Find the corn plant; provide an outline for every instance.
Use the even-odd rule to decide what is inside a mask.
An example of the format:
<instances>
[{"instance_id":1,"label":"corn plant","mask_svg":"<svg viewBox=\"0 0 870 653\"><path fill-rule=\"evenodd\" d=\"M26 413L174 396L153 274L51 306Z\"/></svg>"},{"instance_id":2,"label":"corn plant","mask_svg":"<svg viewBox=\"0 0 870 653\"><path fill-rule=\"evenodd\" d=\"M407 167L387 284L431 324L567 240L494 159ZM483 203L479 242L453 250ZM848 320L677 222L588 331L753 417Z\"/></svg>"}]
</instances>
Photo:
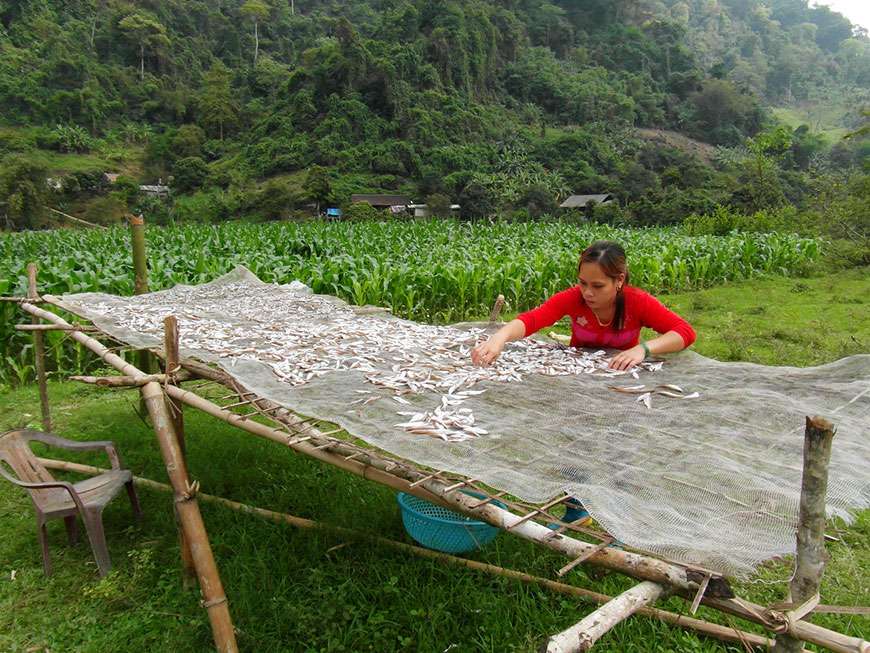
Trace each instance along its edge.
<instances>
[{"instance_id":1,"label":"corn plant","mask_svg":"<svg viewBox=\"0 0 870 653\"><path fill-rule=\"evenodd\" d=\"M283 283L299 279L319 293L333 294L353 303L389 306L396 315L425 322L451 322L485 317L496 295L504 293L513 311L533 307L554 292L575 283L579 252L594 239L621 241L628 254L632 283L655 293L698 288L765 274L795 274L804 270L820 257L820 242L787 234L734 233L726 236L690 236L677 227L633 229L551 222L519 223L469 223L435 220L332 223L319 222L254 224L238 222L218 225L187 225L147 229L150 289L206 282L242 263L265 281ZM133 273L128 230L119 227L98 231L65 230L0 234L0 290L22 296L26 291L26 263L38 262L40 291L53 294L99 291L125 295L133 294ZM14 304L0 304L0 380L18 382L32 377L26 337L12 328L23 317ZM80 372L94 362L66 338L49 336L49 366L60 373Z\"/></svg>"}]
</instances>

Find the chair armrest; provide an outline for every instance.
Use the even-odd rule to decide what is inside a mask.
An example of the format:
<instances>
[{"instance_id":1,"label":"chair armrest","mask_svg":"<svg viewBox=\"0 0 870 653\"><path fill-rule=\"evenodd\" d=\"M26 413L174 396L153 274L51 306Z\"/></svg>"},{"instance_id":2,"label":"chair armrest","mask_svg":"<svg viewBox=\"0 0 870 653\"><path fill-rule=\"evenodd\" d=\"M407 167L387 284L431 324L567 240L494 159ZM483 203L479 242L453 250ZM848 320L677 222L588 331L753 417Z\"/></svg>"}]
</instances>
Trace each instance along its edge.
<instances>
[{"instance_id":1,"label":"chair armrest","mask_svg":"<svg viewBox=\"0 0 870 653\"><path fill-rule=\"evenodd\" d=\"M17 486L30 490L38 490L56 488L61 488L66 490L70 495L79 510L83 511L84 507L78 494L71 483L64 481L57 481L33 483L22 481L9 474L0 464L0 476L2 476Z\"/></svg>"},{"instance_id":2,"label":"chair armrest","mask_svg":"<svg viewBox=\"0 0 870 653\"><path fill-rule=\"evenodd\" d=\"M113 441L75 441L67 439L51 434L35 431L31 431L27 433L29 439L41 442L48 445L75 451L85 451L103 449L106 451L113 470L121 469L121 462Z\"/></svg>"}]
</instances>

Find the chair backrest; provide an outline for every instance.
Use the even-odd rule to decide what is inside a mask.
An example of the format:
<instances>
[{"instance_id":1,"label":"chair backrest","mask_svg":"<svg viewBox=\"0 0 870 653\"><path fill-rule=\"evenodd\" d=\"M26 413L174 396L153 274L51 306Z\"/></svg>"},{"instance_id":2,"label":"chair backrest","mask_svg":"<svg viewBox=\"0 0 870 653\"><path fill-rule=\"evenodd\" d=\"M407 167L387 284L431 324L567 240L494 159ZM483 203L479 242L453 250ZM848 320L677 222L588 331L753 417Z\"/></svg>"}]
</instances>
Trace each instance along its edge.
<instances>
[{"instance_id":1,"label":"chair backrest","mask_svg":"<svg viewBox=\"0 0 870 653\"><path fill-rule=\"evenodd\" d=\"M31 483L51 482L55 480L44 466L37 459L30 447L31 435L37 432L26 430L13 430L0 435L0 464L5 463L20 481ZM37 505L41 504L43 499L47 499L49 494L56 494L56 491L48 490L29 490L31 496Z\"/></svg>"}]
</instances>

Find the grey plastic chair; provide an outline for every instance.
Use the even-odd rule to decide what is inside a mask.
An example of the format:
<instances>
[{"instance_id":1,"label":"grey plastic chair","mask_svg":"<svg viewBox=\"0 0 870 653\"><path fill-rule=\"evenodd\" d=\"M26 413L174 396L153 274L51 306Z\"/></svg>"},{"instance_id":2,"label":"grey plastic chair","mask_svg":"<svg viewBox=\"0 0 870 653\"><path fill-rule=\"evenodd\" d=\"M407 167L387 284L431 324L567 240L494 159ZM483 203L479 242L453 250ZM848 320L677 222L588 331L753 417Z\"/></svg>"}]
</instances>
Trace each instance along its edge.
<instances>
[{"instance_id":1,"label":"grey plastic chair","mask_svg":"<svg viewBox=\"0 0 870 653\"><path fill-rule=\"evenodd\" d=\"M51 434L26 429L10 431L0 435L0 475L15 484L28 490L34 506L45 574L50 576L52 569L48 549L46 523L48 519L63 517L70 543L74 544L78 537L76 514L82 517L101 577L108 574L111 567L102 521L102 510L125 487L136 519L141 520L141 509L133 484L131 471L122 468L115 446L111 441L80 442L68 440ZM111 470L76 483L55 480L29 447L33 441L74 451L105 449L111 463ZM15 477L4 468L3 461L15 473Z\"/></svg>"}]
</instances>

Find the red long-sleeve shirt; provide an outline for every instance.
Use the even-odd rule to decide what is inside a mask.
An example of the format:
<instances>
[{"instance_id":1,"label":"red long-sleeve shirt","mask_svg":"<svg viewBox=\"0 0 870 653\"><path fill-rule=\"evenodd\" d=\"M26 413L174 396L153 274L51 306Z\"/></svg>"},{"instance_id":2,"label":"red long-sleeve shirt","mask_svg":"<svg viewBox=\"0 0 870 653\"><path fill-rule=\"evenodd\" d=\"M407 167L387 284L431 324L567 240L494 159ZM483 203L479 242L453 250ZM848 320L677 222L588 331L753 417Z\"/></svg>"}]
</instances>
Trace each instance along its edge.
<instances>
[{"instance_id":1,"label":"red long-sleeve shirt","mask_svg":"<svg viewBox=\"0 0 870 653\"><path fill-rule=\"evenodd\" d=\"M553 324L566 315L571 318L572 334L570 345L576 347L600 347L620 349L628 349L638 344L641 327L649 327L661 334L672 330L680 335L687 348L695 341L696 335L691 326L681 317L668 309L657 299L643 290L630 286L624 287L624 327L617 331L611 325L601 326L593 312L586 304L580 286L575 286L552 296L540 306L518 316L525 326L527 336Z\"/></svg>"}]
</instances>

